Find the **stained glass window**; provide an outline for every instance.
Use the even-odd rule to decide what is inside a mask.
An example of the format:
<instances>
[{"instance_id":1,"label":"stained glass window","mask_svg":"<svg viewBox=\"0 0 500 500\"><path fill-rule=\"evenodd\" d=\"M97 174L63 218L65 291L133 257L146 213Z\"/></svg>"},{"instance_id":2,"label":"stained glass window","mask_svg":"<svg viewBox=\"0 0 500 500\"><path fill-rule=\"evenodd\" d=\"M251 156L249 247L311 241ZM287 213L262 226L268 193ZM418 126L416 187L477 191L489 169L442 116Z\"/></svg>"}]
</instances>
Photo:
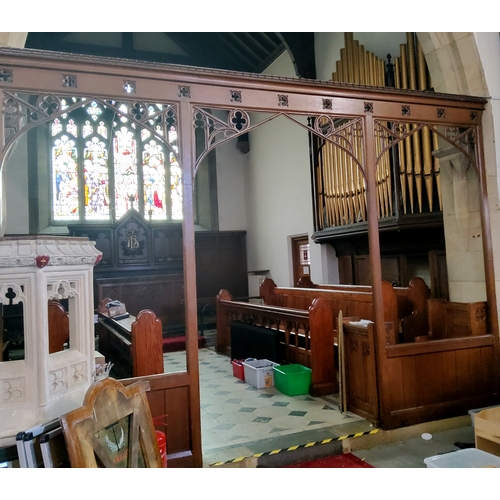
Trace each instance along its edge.
<instances>
[{"instance_id":1,"label":"stained glass window","mask_svg":"<svg viewBox=\"0 0 500 500\"><path fill-rule=\"evenodd\" d=\"M183 216L182 209L182 176L177 157L177 130L175 125L170 124L168 130L169 149L161 140L163 133L161 113L165 106L157 105L148 108L151 119L148 123L156 132L141 127L128 117L128 104L112 102L110 107L97 101L91 101L56 118L49 124L49 134L51 142L52 218L55 222L76 221L116 221L133 207L149 220L181 220ZM63 101L63 110L77 101Z\"/></svg>"},{"instance_id":2,"label":"stained glass window","mask_svg":"<svg viewBox=\"0 0 500 500\"><path fill-rule=\"evenodd\" d=\"M171 197L172 219L177 220L182 219L182 185L181 181L182 177L181 173L181 169L176 156L174 153L170 152L169 158L170 160L170 185ZM174 126L169 128L168 136L169 142L173 145L172 148L177 155L177 132Z\"/></svg>"},{"instance_id":3,"label":"stained glass window","mask_svg":"<svg viewBox=\"0 0 500 500\"><path fill-rule=\"evenodd\" d=\"M115 199L115 209L116 217L120 218L125 212L131 208L138 198L137 154L136 141L133 132L124 126L116 132L113 140L114 156Z\"/></svg>"},{"instance_id":4,"label":"stained glass window","mask_svg":"<svg viewBox=\"0 0 500 500\"><path fill-rule=\"evenodd\" d=\"M84 171L85 193L85 219L108 219L110 214L109 205L109 194L108 171L108 153L104 142L100 141L98 137L93 137L92 140L86 142L86 146L84 150Z\"/></svg>"},{"instance_id":5,"label":"stained glass window","mask_svg":"<svg viewBox=\"0 0 500 500\"><path fill-rule=\"evenodd\" d=\"M145 213L153 219L164 219L166 214L165 163L165 156L163 150L163 146L152 140L144 144L143 155L143 174L144 196Z\"/></svg>"},{"instance_id":6,"label":"stained glass window","mask_svg":"<svg viewBox=\"0 0 500 500\"><path fill-rule=\"evenodd\" d=\"M52 150L52 165L53 169L52 173L53 191L53 215L55 220L76 220L79 218L78 181L78 160L76 144L74 140L70 140L67 135L63 135L55 140Z\"/></svg>"}]
</instances>

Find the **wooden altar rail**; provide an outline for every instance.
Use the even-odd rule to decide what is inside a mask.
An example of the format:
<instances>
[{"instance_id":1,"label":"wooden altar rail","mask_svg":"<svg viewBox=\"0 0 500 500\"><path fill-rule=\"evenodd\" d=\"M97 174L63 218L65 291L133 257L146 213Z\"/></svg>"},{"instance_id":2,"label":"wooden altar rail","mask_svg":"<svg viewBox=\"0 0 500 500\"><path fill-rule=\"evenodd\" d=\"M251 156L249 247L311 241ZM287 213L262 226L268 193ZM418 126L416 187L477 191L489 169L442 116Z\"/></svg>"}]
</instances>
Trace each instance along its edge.
<instances>
[{"instance_id":1,"label":"wooden altar rail","mask_svg":"<svg viewBox=\"0 0 500 500\"><path fill-rule=\"evenodd\" d=\"M430 329L429 322L429 307L428 300L430 296L430 291L424 280L419 277L415 277L410 280L408 287L393 287L393 291L396 297L397 313L393 316L390 310L386 310L385 321L393 321L396 326L396 340L398 340L398 332L402 335L401 342L413 342L417 338L428 335ZM361 292L372 293L372 287L367 285L321 284L316 284L307 277L301 277L298 282L296 288L304 288L322 290ZM272 283L262 283L261 294L265 293L264 302L273 300L272 294L279 293ZM384 284L384 304L390 307L394 302L389 286ZM303 292L290 292L288 288L284 293L297 295ZM374 319L365 317L359 316L365 319ZM342 314L346 317L346 310Z\"/></svg>"},{"instance_id":2,"label":"wooden altar rail","mask_svg":"<svg viewBox=\"0 0 500 500\"><path fill-rule=\"evenodd\" d=\"M113 370L117 378L125 378L164 373L162 337L162 324L153 311L146 309L139 312L137 317L133 316L120 320L116 320L99 313L97 328L99 339L99 352L105 357L106 361L114 363Z\"/></svg>"},{"instance_id":3,"label":"wooden altar rail","mask_svg":"<svg viewBox=\"0 0 500 500\"><path fill-rule=\"evenodd\" d=\"M345 346L347 409L372 421L383 429L390 429L467 414L468 410L492 405L500 402L496 372L496 352L495 341L492 334L432 340L394 345L390 341L392 324L386 323L386 331L376 337L374 325L351 325L347 317L343 323Z\"/></svg>"},{"instance_id":4,"label":"wooden altar rail","mask_svg":"<svg viewBox=\"0 0 500 500\"><path fill-rule=\"evenodd\" d=\"M338 391L334 358L334 336L332 311L327 302L321 298L314 299L307 310L264 305L233 301L230 293L226 290L221 290L217 297L217 332L216 351L231 356L231 346L230 325L235 321L273 329L278 331L280 344L278 363L297 363L311 368L312 372L311 395L317 396L335 393Z\"/></svg>"}]
</instances>

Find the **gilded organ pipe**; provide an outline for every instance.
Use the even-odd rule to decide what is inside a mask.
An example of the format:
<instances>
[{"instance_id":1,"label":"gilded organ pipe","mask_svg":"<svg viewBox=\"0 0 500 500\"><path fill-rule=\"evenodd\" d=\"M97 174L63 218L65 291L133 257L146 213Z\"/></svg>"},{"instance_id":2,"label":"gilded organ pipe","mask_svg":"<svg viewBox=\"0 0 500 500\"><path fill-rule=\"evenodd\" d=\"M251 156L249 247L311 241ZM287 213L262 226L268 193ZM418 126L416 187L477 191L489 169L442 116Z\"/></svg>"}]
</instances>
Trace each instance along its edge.
<instances>
[{"instance_id":1,"label":"gilded organ pipe","mask_svg":"<svg viewBox=\"0 0 500 500\"><path fill-rule=\"evenodd\" d=\"M411 136L404 139L405 147L405 161L406 179L408 186L408 192L410 204L410 212L414 213L414 192L413 188L414 184L413 177L413 154L412 152L413 148ZM401 88L405 89L409 89L408 74L408 59L407 57L406 44L400 45L401 69Z\"/></svg>"},{"instance_id":2,"label":"gilded organ pipe","mask_svg":"<svg viewBox=\"0 0 500 500\"><path fill-rule=\"evenodd\" d=\"M336 205L337 201L336 198L337 194L335 188L332 166L332 161L330 153L330 144L326 141L323 146L324 156L326 163L325 170L325 174L328 193L328 209L327 211L329 219L333 225L337 225L338 221L336 214Z\"/></svg>"},{"instance_id":3,"label":"gilded organ pipe","mask_svg":"<svg viewBox=\"0 0 500 500\"><path fill-rule=\"evenodd\" d=\"M428 202L431 213L433 209L433 163L431 137L431 131L425 126L422 131L423 169ZM419 83L419 90L427 90L427 70L425 62L425 58L421 46L417 39L417 59Z\"/></svg>"},{"instance_id":4,"label":"gilded organ pipe","mask_svg":"<svg viewBox=\"0 0 500 500\"><path fill-rule=\"evenodd\" d=\"M328 159L326 155L326 150L324 145L321 150L321 168L323 180L323 190L324 198L325 212L326 224L331 225L334 221L331 216L331 198L329 190L329 182L328 163Z\"/></svg>"},{"instance_id":5,"label":"gilded organ pipe","mask_svg":"<svg viewBox=\"0 0 500 500\"><path fill-rule=\"evenodd\" d=\"M397 191L400 197L398 202L404 214L438 210L433 201L436 195L439 200L439 209L442 210L441 189L439 178L439 161L433 157L432 152L437 146L437 137L428 126L420 129L417 123L408 122L405 126L408 136L397 142L396 151L384 148L396 139L397 133L386 132L396 127L396 123L379 122L381 126L375 141L377 162L376 173L376 189L379 217L388 217L394 215L394 196ZM331 190L330 207L335 226L366 220L366 191L365 180L358 163L362 163L363 139L355 135L352 128L346 127L333 143L328 140L323 146L322 162L329 162L320 170L328 181L322 186L325 193L324 210L328 213L326 206L326 190ZM384 60L379 58L354 39L353 33L344 33L344 46L340 51L340 57L335 66L336 71L332 75L333 81L371 86L385 86L386 70ZM430 86L428 73L422 49L414 33L406 33L406 43L400 44L400 54L393 59L394 80L390 80L395 87L410 90L427 90ZM353 157L338 144L350 144ZM395 183L401 186L396 190Z\"/></svg>"},{"instance_id":6,"label":"gilded organ pipe","mask_svg":"<svg viewBox=\"0 0 500 500\"><path fill-rule=\"evenodd\" d=\"M400 188L402 200L403 210L406 215L407 200L406 181L405 158L405 141L399 141L398 146L398 151ZM394 60L395 81L395 85L397 88L401 88L401 70L400 57L396 57Z\"/></svg>"},{"instance_id":7,"label":"gilded organ pipe","mask_svg":"<svg viewBox=\"0 0 500 500\"><path fill-rule=\"evenodd\" d=\"M442 194L440 178L440 163L438 158L434 158L433 164L433 168L434 178L436 182L436 187L438 196L440 212L443 210L442 199ZM437 150L439 147L438 141L438 137L436 133L432 133L433 150Z\"/></svg>"},{"instance_id":8,"label":"gilded organ pipe","mask_svg":"<svg viewBox=\"0 0 500 500\"><path fill-rule=\"evenodd\" d=\"M413 168L415 185L417 193L418 206L419 212L422 212L422 171L420 135L419 131L415 131L412 135L413 155ZM417 89L416 63L414 39L413 37L413 33L407 33L408 68L409 70L409 87L412 91ZM417 124L411 124L412 131L418 128Z\"/></svg>"}]
</instances>

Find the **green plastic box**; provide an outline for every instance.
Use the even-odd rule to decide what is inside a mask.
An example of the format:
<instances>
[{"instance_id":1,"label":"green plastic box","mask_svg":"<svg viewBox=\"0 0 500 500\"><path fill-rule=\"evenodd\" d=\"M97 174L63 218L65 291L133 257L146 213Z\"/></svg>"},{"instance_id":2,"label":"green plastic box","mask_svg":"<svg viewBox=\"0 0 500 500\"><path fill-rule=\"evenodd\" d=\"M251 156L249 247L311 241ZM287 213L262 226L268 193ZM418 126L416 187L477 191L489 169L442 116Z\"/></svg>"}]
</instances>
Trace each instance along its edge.
<instances>
[{"instance_id":1,"label":"green plastic box","mask_svg":"<svg viewBox=\"0 0 500 500\"><path fill-rule=\"evenodd\" d=\"M273 366L275 387L284 394L291 396L309 394L312 376L312 371L311 369L299 364L291 364L287 365Z\"/></svg>"}]
</instances>

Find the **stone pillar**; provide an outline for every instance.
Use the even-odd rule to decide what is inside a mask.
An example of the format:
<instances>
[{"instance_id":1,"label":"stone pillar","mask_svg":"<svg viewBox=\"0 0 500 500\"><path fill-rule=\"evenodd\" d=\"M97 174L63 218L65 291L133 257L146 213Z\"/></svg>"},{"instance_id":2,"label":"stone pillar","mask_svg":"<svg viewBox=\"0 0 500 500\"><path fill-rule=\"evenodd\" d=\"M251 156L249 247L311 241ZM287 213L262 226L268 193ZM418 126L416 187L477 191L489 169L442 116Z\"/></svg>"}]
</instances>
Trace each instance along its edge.
<instances>
[{"instance_id":1,"label":"stone pillar","mask_svg":"<svg viewBox=\"0 0 500 500\"><path fill-rule=\"evenodd\" d=\"M443 218L445 235L450 301L457 302L474 302L486 300L485 274L480 206L480 190L478 177L474 168L465 155L453 147L438 149L433 153L440 161L441 180L443 204Z\"/></svg>"}]
</instances>

